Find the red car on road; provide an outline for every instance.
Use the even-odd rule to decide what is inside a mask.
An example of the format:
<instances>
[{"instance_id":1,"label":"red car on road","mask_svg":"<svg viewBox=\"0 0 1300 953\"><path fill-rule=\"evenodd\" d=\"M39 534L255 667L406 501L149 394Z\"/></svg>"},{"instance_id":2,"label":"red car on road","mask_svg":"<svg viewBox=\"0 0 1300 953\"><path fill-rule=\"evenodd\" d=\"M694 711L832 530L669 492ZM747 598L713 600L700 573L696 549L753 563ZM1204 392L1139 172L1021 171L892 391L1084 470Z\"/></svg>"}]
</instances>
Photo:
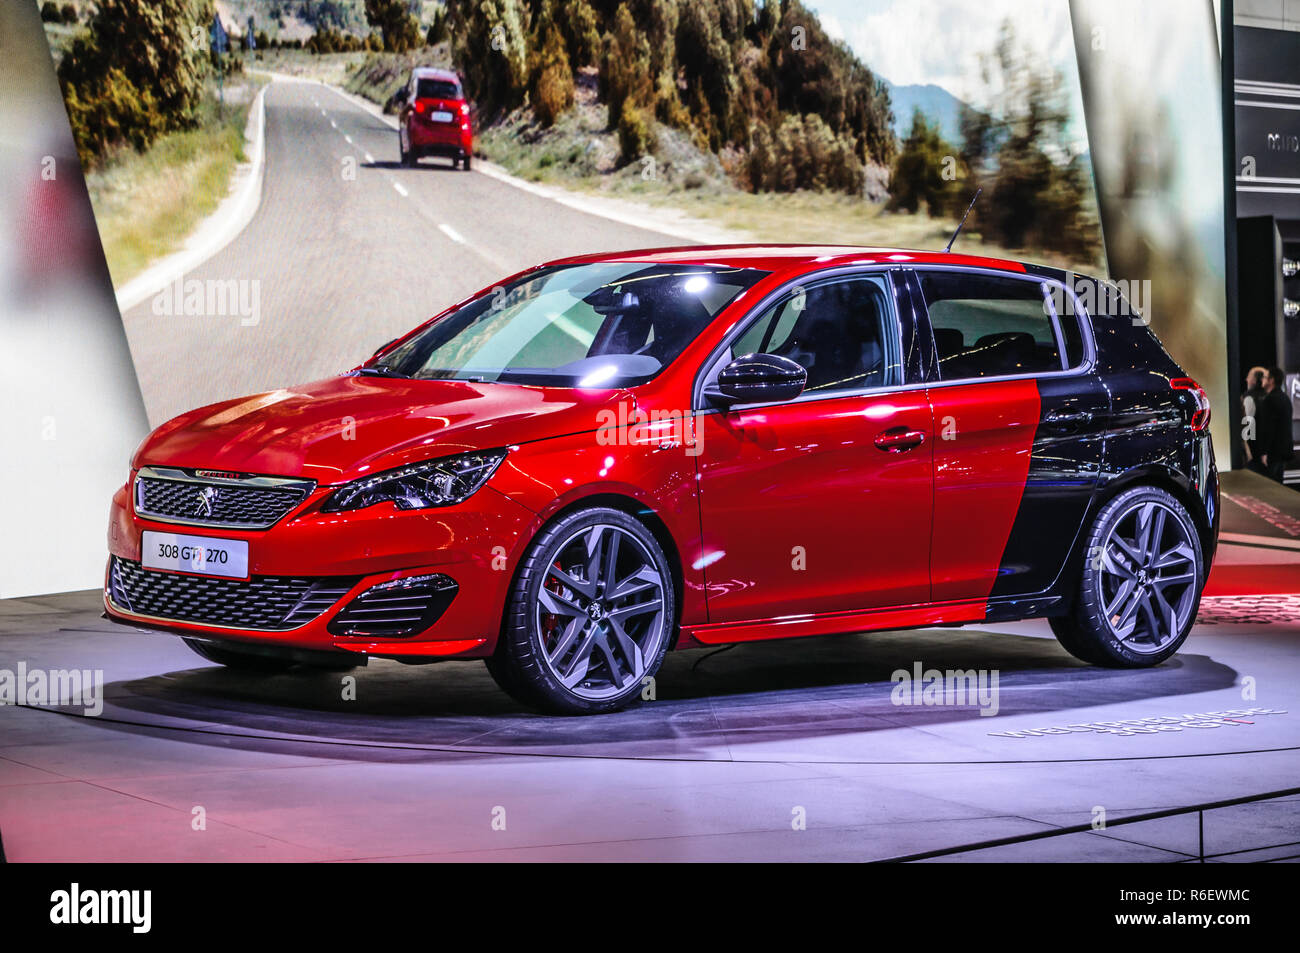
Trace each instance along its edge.
<instances>
[{"instance_id":1,"label":"red car on road","mask_svg":"<svg viewBox=\"0 0 1300 953\"><path fill-rule=\"evenodd\" d=\"M471 168L473 149L472 109L465 96L460 76L451 70L420 67L414 69L404 90L399 92L399 146L401 162L405 165L414 165L424 156L450 157L454 168L458 163L466 172Z\"/></svg>"},{"instance_id":2,"label":"red car on road","mask_svg":"<svg viewBox=\"0 0 1300 953\"><path fill-rule=\"evenodd\" d=\"M1214 551L1220 512L1207 400L1110 285L1050 268L943 253L837 247L683 247L574 258L527 270L454 306L342 376L200 408L162 425L136 450L128 479L112 500L105 602L111 619L180 634L203 657L240 668L353 667L374 656L413 662L478 658L516 699L551 712L602 712L622 707L646 692L668 649L802 636L1046 617L1066 650L1095 665L1151 666L1171 656L1188 636Z\"/></svg>"}]
</instances>

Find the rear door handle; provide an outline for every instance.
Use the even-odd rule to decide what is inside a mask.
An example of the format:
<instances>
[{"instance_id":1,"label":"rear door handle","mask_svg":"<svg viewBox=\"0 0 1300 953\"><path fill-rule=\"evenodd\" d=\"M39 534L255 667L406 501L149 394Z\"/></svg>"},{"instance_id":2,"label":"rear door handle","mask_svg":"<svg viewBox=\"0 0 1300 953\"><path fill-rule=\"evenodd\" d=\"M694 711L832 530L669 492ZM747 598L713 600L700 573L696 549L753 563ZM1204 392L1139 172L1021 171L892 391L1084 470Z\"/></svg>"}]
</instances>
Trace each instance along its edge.
<instances>
[{"instance_id":1,"label":"rear door handle","mask_svg":"<svg viewBox=\"0 0 1300 953\"><path fill-rule=\"evenodd\" d=\"M877 436L874 441L877 448L885 452L896 453L906 452L919 446L924 442L925 436L922 432L905 427L895 427L884 431Z\"/></svg>"}]
</instances>

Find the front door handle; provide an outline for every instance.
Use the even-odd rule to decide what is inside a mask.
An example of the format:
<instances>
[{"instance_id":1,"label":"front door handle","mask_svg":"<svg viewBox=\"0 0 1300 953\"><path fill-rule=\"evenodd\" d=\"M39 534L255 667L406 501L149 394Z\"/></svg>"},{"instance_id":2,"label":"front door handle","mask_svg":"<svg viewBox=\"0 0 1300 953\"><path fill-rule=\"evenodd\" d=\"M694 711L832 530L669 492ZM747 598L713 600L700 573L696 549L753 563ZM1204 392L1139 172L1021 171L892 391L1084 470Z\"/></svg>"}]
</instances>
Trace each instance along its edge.
<instances>
[{"instance_id":1,"label":"front door handle","mask_svg":"<svg viewBox=\"0 0 1300 953\"><path fill-rule=\"evenodd\" d=\"M924 442L925 436L922 432L905 427L895 427L884 431L877 436L874 441L877 448L883 451L893 453L902 453L916 448Z\"/></svg>"}]
</instances>

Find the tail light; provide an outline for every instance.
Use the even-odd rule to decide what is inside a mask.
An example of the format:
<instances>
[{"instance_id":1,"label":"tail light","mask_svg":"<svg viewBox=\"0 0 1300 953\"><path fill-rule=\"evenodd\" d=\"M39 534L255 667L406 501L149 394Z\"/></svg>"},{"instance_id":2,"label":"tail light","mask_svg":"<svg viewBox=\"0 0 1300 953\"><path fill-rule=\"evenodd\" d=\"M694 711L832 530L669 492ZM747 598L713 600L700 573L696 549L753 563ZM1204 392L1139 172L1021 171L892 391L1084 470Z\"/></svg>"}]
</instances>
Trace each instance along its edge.
<instances>
[{"instance_id":1,"label":"tail light","mask_svg":"<svg viewBox=\"0 0 1300 953\"><path fill-rule=\"evenodd\" d=\"M1210 421L1211 415L1211 407L1210 402L1203 388L1194 380L1190 378L1175 378L1170 381L1171 387L1176 390L1188 390L1194 398L1196 406L1190 424L1192 432L1200 432L1206 429Z\"/></svg>"}]
</instances>

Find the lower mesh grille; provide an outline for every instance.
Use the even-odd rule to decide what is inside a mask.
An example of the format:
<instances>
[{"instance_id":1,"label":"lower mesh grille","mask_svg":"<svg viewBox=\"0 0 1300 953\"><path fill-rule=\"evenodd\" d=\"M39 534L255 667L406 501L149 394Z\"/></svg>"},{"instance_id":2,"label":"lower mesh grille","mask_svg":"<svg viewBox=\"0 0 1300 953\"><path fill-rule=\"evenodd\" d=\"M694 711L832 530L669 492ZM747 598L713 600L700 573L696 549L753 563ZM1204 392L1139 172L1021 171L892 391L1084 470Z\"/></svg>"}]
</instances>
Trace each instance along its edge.
<instances>
[{"instance_id":1,"label":"lower mesh grille","mask_svg":"<svg viewBox=\"0 0 1300 953\"><path fill-rule=\"evenodd\" d=\"M439 618L449 605L458 590L458 585L449 577L439 573L391 581L370 587L352 600L328 623L327 628L332 634L348 636L400 637L424 631Z\"/></svg>"},{"instance_id":2,"label":"lower mesh grille","mask_svg":"<svg viewBox=\"0 0 1300 953\"><path fill-rule=\"evenodd\" d=\"M109 594L115 605L131 613L155 618L200 623L231 628L276 631L297 628L315 619L341 599L356 583L359 577L306 577L254 576L249 581L184 575L145 569L140 563L115 557L110 561Z\"/></svg>"}]
</instances>

